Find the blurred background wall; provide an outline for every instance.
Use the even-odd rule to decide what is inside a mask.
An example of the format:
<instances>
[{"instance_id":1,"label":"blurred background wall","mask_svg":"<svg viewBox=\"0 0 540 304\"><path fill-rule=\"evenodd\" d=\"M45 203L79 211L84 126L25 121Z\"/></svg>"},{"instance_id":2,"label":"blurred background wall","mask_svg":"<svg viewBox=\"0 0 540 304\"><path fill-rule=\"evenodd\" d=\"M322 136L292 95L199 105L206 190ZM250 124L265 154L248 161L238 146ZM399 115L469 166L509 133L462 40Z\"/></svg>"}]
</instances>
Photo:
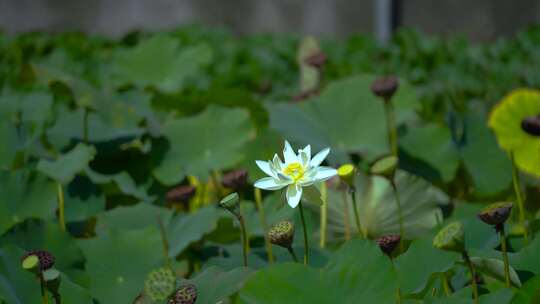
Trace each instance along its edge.
<instances>
[{"instance_id":1,"label":"blurred background wall","mask_svg":"<svg viewBox=\"0 0 540 304\"><path fill-rule=\"evenodd\" d=\"M374 8L376 0L0 0L0 28L10 33L34 30L59 31L74 30L118 36L134 29L158 29L171 28L179 25L195 23L224 26L240 34L259 32L278 32L289 31L301 33L344 36L357 32L371 33L374 29ZM540 0L473 0L401 0L401 25L417 28L429 33L444 34L463 34L475 40L489 40L502 35L507 35L524 26L540 21Z\"/></svg>"}]
</instances>

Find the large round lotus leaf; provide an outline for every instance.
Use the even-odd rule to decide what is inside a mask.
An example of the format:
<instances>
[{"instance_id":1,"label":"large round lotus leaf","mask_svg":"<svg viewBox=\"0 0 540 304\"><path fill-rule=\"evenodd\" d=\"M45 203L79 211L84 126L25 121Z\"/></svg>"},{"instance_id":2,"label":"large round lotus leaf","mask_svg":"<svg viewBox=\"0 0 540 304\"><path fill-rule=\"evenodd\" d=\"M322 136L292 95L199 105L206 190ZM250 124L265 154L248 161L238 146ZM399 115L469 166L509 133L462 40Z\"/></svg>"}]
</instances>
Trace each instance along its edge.
<instances>
[{"instance_id":1,"label":"large round lotus leaf","mask_svg":"<svg viewBox=\"0 0 540 304\"><path fill-rule=\"evenodd\" d=\"M540 303L540 276L535 276L527 281L520 290L518 290L512 300L512 303L517 304L523 304Z\"/></svg>"},{"instance_id":2,"label":"large round lotus leaf","mask_svg":"<svg viewBox=\"0 0 540 304\"><path fill-rule=\"evenodd\" d=\"M420 127L410 129L405 137L399 143L407 153L412 156L425 162L429 165L437 170L440 175L440 179L445 182L449 182L454 178L460 162L459 154L452 140L452 136L451 131L447 127L435 124L427 124Z\"/></svg>"},{"instance_id":3,"label":"large round lotus leaf","mask_svg":"<svg viewBox=\"0 0 540 304\"><path fill-rule=\"evenodd\" d=\"M41 303L39 282L35 279L35 275L22 269L19 262L21 257L25 252L25 251L13 245L9 244L0 248L0 299L7 301L7 303Z\"/></svg>"},{"instance_id":4,"label":"large round lotus leaf","mask_svg":"<svg viewBox=\"0 0 540 304\"><path fill-rule=\"evenodd\" d=\"M267 104L270 115L270 123L273 128L279 131L288 139L302 145L312 144L312 149L318 150L329 146L337 150L333 158L338 158L337 152L360 152L371 160L389 152L385 114L383 102L374 96L369 89L374 76L362 75L333 82L322 92L320 96L299 104ZM410 86L405 85L397 93L394 100L399 124L411 119L411 110L416 106ZM340 158L346 158L342 153Z\"/></svg>"},{"instance_id":5,"label":"large round lotus leaf","mask_svg":"<svg viewBox=\"0 0 540 304\"><path fill-rule=\"evenodd\" d=\"M447 271L453 266L455 262L460 260L460 253L439 250L433 247L431 234L430 236L413 242L407 251L396 259L396 265L400 281L400 285L404 293L419 293L426 287L430 280L434 278L437 273L442 273ZM419 261L423 262L419 266Z\"/></svg>"},{"instance_id":6,"label":"large round lotus leaf","mask_svg":"<svg viewBox=\"0 0 540 304\"><path fill-rule=\"evenodd\" d=\"M131 303L141 290L147 273L163 264L163 249L159 229L152 227L136 230L110 230L91 239L78 241L86 260L85 268L91 279L89 289L93 297L103 303Z\"/></svg>"},{"instance_id":7,"label":"large round lotus leaf","mask_svg":"<svg viewBox=\"0 0 540 304\"><path fill-rule=\"evenodd\" d=\"M239 109L231 109L215 106L209 106L205 111L196 116L185 118L169 120L163 126L163 133L170 142L170 149L166 152L162 161L155 169L153 173L163 184L170 185L180 182L184 175L189 173L205 180L211 171L223 169L233 166L243 159L245 145L254 135L254 130L248 116L247 111Z\"/></svg>"},{"instance_id":8,"label":"large round lotus leaf","mask_svg":"<svg viewBox=\"0 0 540 304\"><path fill-rule=\"evenodd\" d=\"M69 183L74 178L76 174L85 170L88 166L88 165L94 158L96 151L94 147L83 144L79 144L65 154L61 155L58 159L51 161L43 159L39 161L37 169L51 178L58 182L65 184Z\"/></svg>"},{"instance_id":9,"label":"large round lotus leaf","mask_svg":"<svg viewBox=\"0 0 540 304\"><path fill-rule=\"evenodd\" d=\"M32 221L24 225L18 225L0 239L0 243L5 244L13 244L27 251L38 249L46 250L52 253L55 257L55 268L64 271L68 271L74 268L74 266L83 262L83 258L81 250L79 249L75 240L69 233L61 230L58 222L44 222Z\"/></svg>"},{"instance_id":10,"label":"large round lotus leaf","mask_svg":"<svg viewBox=\"0 0 540 304\"><path fill-rule=\"evenodd\" d=\"M202 68L211 62L212 58L212 49L204 44L182 48L179 47L179 41L171 37L161 36L159 35L142 42L133 48L120 51L116 57L115 64L112 69L115 81L118 85L129 84L133 84L140 87L153 86L165 92L173 92L181 89L186 81L197 76L202 72Z\"/></svg>"},{"instance_id":11,"label":"large round lotus leaf","mask_svg":"<svg viewBox=\"0 0 540 304\"><path fill-rule=\"evenodd\" d=\"M196 286L198 294L196 304L210 304L226 302L230 296L238 291L252 272L252 270L248 268L236 268L229 271L225 271L217 267L212 266L197 274L191 279L182 281L180 285L187 283L192 284Z\"/></svg>"},{"instance_id":12,"label":"large round lotus leaf","mask_svg":"<svg viewBox=\"0 0 540 304\"><path fill-rule=\"evenodd\" d=\"M9 171L0 171L0 234L2 234L14 225L23 221L29 218L49 218L53 216L57 206L56 191L56 185L46 177L40 174L31 173L21 170L11 172Z\"/></svg>"},{"instance_id":13,"label":"large round lotus leaf","mask_svg":"<svg viewBox=\"0 0 540 304\"><path fill-rule=\"evenodd\" d=\"M442 220L442 215L439 205L446 204L448 199L445 194L422 179L402 171L397 171L395 176L403 214L405 239L415 239L426 234ZM377 238L384 235L393 234L399 234L399 220L394 193L390 184L386 179L378 176L368 177L361 175L357 175L356 182L356 194L362 232L370 238ZM328 206L328 230L331 236L340 239L344 237L346 227L344 223L345 209L340 194L329 191L330 198ZM347 197L348 203L350 228L354 234L356 230L353 208L349 197Z\"/></svg>"},{"instance_id":14,"label":"large round lotus leaf","mask_svg":"<svg viewBox=\"0 0 540 304\"><path fill-rule=\"evenodd\" d=\"M510 263L518 272L522 271L523 272L531 273L535 275L540 275L540 261L539 257L540 249L540 237L536 237L531 243L522 249L518 253L510 255Z\"/></svg>"},{"instance_id":15,"label":"large round lotus leaf","mask_svg":"<svg viewBox=\"0 0 540 304\"><path fill-rule=\"evenodd\" d=\"M509 153L513 153L518 167L525 172L540 177L540 138L531 135L525 132L521 127L522 120L526 118L540 114L540 92L535 90L519 89L512 92L508 95L493 109L488 122L490 128L494 131L500 146Z\"/></svg>"},{"instance_id":16,"label":"large round lotus leaf","mask_svg":"<svg viewBox=\"0 0 540 304\"><path fill-rule=\"evenodd\" d=\"M318 270L298 264L286 263L273 266L259 271L250 278L240 292L239 299L241 303L354 303L361 299L367 303L394 303L397 292L397 278L389 259L380 250L377 245L371 242L362 240L355 240L347 243L332 256L327 267Z\"/></svg>"}]
</instances>

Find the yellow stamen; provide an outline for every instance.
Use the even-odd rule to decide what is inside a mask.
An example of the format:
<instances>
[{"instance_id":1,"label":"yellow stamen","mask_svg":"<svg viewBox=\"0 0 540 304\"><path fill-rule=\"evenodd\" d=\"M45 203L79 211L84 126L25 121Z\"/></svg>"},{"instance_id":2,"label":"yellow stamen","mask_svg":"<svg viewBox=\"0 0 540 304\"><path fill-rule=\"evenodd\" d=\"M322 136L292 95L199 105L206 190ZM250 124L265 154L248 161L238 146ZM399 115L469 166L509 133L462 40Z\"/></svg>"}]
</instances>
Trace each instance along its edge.
<instances>
[{"instance_id":1,"label":"yellow stamen","mask_svg":"<svg viewBox=\"0 0 540 304\"><path fill-rule=\"evenodd\" d=\"M283 171L284 174L292 178L294 182L296 182L303 178L304 173L304 169L302 165L300 163L296 162L288 165Z\"/></svg>"}]
</instances>

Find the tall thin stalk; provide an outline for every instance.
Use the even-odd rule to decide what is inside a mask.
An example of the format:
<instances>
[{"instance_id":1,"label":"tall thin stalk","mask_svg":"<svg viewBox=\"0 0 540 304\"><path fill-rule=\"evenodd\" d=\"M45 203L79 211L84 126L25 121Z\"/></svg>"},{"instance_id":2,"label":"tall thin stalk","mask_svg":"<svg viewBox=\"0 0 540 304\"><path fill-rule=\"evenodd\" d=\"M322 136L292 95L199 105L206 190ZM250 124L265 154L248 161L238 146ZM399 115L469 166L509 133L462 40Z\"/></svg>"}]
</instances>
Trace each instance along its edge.
<instances>
[{"instance_id":1,"label":"tall thin stalk","mask_svg":"<svg viewBox=\"0 0 540 304\"><path fill-rule=\"evenodd\" d=\"M247 254L248 256L248 240L246 230L245 221L242 215L239 215L238 218L240 225L241 234L243 247L243 263L244 267L247 267L248 265Z\"/></svg>"},{"instance_id":2,"label":"tall thin stalk","mask_svg":"<svg viewBox=\"0 0 540 304\"><path fill-rule=\"evenodd\" d=\"M500 224L496 227L499 232L503 259L504 265L505 280L506 286L510 288L511 286L509 267L509 261L507 251L506 236L504 228L504 224Z\"/></svg>"},{"instance_id":3,"label":"tall thin stalk","mask_svg":"<svg viewBox=\"0 0 540 304\"><path fill-rule=\"evenodd\" d=\"M306 223L304 215L303 206L302 202L299 203L299 208L301 219L302 224L303 228L304 246L304 265L306 265L307 267L309 260L309 248L307 230Z\"/></svg>"},{"instance_id":4,"label":"tall thin stalk","mask_svg":"<svg viewBox=\"0 0 540 304\"><path fill-rule=\"evenodd\" d=\"M267 234L268 230L268 225L266 221L265 213L264 208L262 202L262 197L261 190L258 188L254 188L254 194L256 206L258 210L259 214L259 218L264 232L265 248L266 250L269 263L273 263L274 262L274 258L270 241Z\"/></svg>"},{"instance_id":5,"label":"tall thin stalk","mask_svg":"<svg viewBox=\"0 0 540 304\"><path fill-rule=\"evenodd\" d=\"M393 106L391 100L385 100L384 105L387 122L388 136L389 145L391 150L392 155L396 156L398 155L397 138L397 131L395 123L395 116Z\"/></svg>"},{"instance_id":6,"label":"tall thin stalk","mask_svg":"<svg viewBox=\"0 0 540 304\"><path fill-rule=\"evenodd\" d=\"M516 198L518 204L519 214L519 218L520 224L524 230L524 234L525 244L528 244L528 227L526 226L525 219L524 202L521 189L521 185L519 172L516 165L513 152L511 151L510 156L512 167L512 177L514 190Z\"/></svg>"},{"instance_id":7,"label":"tall thin stalk","mask_svg":"<svg viewBox=\"0 0 540 304\"><path fill-rule=\"evenodd\" d=\"M59 222L61 230L64 231L66 230L65 217L65 206L63 190L61 182L57 182L57 197L58 201L59 217Z\"/></svg>"},{"instance_id":8,"label":"tall thin stalk","mask_svg":"<svg viewBox=\"0 0 540 304\"><path fill-rule=\"evenodd\" d=\"M479 297L477 284L476 279L476 273L473 265L467 252L468 251L463 251L462 254L464 260L471 274L471 283L473 294L473 299L475 304L479 304Z\"/></svg>"},{"instance_id":9,"label":"tall thin stalk","mask_svg":"<svg viewBox=\"0 0 540 304\"><path fill-rule=\"evenodd\" d=\"M354 188L350 186L349 191L353 206L354 215L358 233L358 235L362 236L362 232L360 220L357 203L356 196L356 192Z\"/></svg>"},{"instance_id":10,"label":"tall thin stalk","mask_svg":"<svg viewBox=\"0 0 540 304\"><path fill-rule=\"evenodd\" d=\"M170 257L169 256L169 245L164 225L162 220L159 214L156 215L156 216L158 224L160 231L162 241L163 251L164 256L167 268L173 269L172 268L172 262Z\"/></svg>"},{"instance_id":11,"label":"tall thin stalk","mask_svg":"<svg viewBox=\"0 0 540 304\"><path fill-rule=\"evenodd\" d=\"M326 241L327 227L327 211L328 207L327 202L327 191L326 184L323 182L321 185L321 192L322 204L320 207L320 228L320 248L325 248Z\"/></svg>"}]
</instances>

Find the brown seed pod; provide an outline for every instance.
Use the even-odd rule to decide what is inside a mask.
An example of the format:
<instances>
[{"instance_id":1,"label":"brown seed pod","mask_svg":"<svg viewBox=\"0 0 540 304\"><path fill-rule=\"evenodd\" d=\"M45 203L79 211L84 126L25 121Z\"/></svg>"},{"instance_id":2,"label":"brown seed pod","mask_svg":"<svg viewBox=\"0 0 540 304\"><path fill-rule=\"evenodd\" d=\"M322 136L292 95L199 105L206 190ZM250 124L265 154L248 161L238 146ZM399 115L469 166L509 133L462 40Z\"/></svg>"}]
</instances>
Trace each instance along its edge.
<instances>
[{"instance_id":1,"label":"brown seed pod","mask_svg":"<svg viewBox=\"0 0 540 304\"><path fill-rule=\"evenodd\" d=\"M513 205L511 202L499 202L490 205L481 210L478 216L481 220L487 224L492 225L500 225L504 223L508 218L511 212Z\"/></svg>"},{"instance_id":2,"label":"brown seed pod","mask_svg":"<svg viewBox=\"0 0 540 304\"><path fill-rule=\"evenodd\" d=\"M268 238L271 243L285 248L290 248L293 242L294 234L294 226L292 222L284 220L278 223L271 227L271 228L268 232Z\"/></svg>"},{"instance_id":3,"label":"brown seed pod","mask_svg":"<svg viewBox=\"0 0 540 304\"><path fill-rule=\"evenodd\" d=\"M235 170L228 172L222 176L222 185L225 187L230 188L236 191L239 191L245 188L247 184L248 174L247 170L243 169L237 169L239 170Z\"/></svg>"},{"instance_id":4,"label":"brown seed pod","mask_svg":"<svg viewBox=\"0 0 540 304\"><path fill-rule=\"evenodd\" d=\"M314 67L319 68L323 67L324 65L327 61L327 55L323 52L319 52L310 56L305 59L305 63L309 65Z\"/></svg>"},{"instance_id":5,"label":"brown seed pod","mask_svg":"<svg viewBox=\"0 0 540 304\"><path fill-rule=\"evenodd\" d=\"M400 242L402 238L398 235L387 235L380 237L377 241L377 242L380 248L383 252L389 256L391 256L392 253Z\"/></svg>"},{"instance_id":6,"label":"brown seed pod","mask_svg":"<svg viewBox=\"0 0 540 304\"><path fill-rule=\"evenodd\" d=\"M196 191L196 187L191 185L182 185L172 189L166 194L166 198L168 202L173 202L186 203L188 202L190 198L192 198Z\"/></svg>"},{"instance_id":7,"label":"brown seed pod","mask_svg":"<svg viewBox=\"0 0 540 304\"><path fill-rule=\"evenodd\" d=\"M522 120L521 125L522 130L529 134L529 135L536 136L540 136L540 115L536 115L538 116L533 116L525 118Z\"/></svg>"},{"instance_id":8,"label":"brown seed pod","mask_svg":"<svg viewBox=\"0 0 540 304\"><path fill-rule=\"evenodd\" d=\"M53 266L55 262L55 258L53 254L47 251L43 250L31 250L23 255L21 259L21 261L23 261L28 257L33 255L37 256L39 260L40 270L43 271L49 269Z\"/></svg>"},{"instance_id":9,"label":"brown seed pod","mask_svg":"<svg viewBox=\"0 0 540 304\"><path fill-rule=\"evenodd\" d=\"M373 94L386 100L390 100L394 94L397 90L399 86L398 77L391 75L387 76L381 77L375 80L371 85L371 90Z\"/></svg>"},{"instance_id":10,"label":"brown seed pod","mask_svg":"<svg viewBox=\"0 0 540 304\"><path fill-rule=\"evenodd\" d=\"M169 299L167 303L170 304L192 304L196 302L197 298L197 289L195 285L191 284L186 284L177 289L174 293Z\"/></svg>"}]
</instances>

